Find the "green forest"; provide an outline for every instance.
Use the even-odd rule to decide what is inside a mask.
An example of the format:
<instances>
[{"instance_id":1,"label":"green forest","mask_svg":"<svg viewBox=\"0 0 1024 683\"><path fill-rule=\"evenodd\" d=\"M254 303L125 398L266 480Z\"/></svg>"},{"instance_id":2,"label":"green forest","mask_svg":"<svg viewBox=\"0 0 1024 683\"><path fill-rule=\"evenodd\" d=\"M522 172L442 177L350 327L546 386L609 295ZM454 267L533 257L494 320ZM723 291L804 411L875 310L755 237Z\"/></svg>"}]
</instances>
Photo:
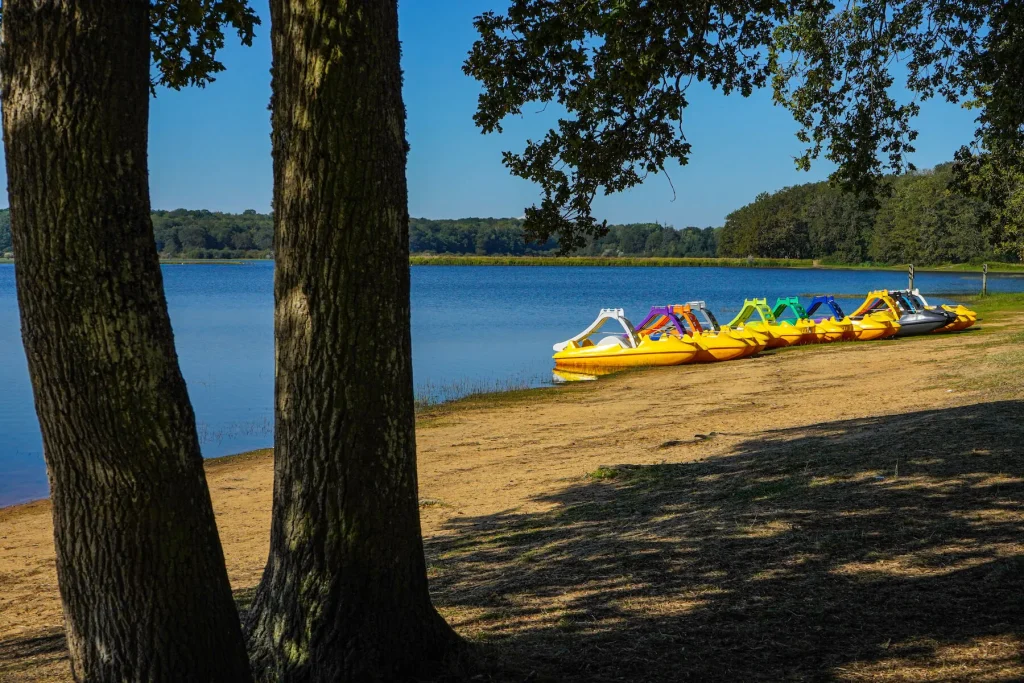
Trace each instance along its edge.
<instances>
[{"instance_id":1,"label":"green forest","mask_svg":"<svg viewBox=\"0 0 1024 683\"><path fill-rule=\"evenodd\" d=\"M985 202L957 193L951 186L953 179L952 164L945 164L930 170L889 179L890 186L873 209L855 195L844 193L824 182L788 187L772 194L762 193L751 203L729 214L720 235L718 255L737 257L751 255L768 258L814 258L830 264L895 263L944 264L984 260L1017 261L1013 248L1006 246Z\"/></svg>"},{"instance_id":2,"label":"green forest","mask_svg":"<svg viewBox=\"0 0 1024 683\"><path fill-rule=\"evenodd\" d=\"M1008 246L985 202L954 191L951 163L929 170L891 178L889 191L873 206L824 182L797 185L757 196L754 201L729 214L722 228L677 228L651 223L610 225L605 236L591 239L573 255L607 257L742 257L816 259L828 265L915 263L925 265L982 261L1018 261L1020 252ZM180 209L152 213L158 251L164 258L264 258L272 256L273 216L248 210L240 214ZM524 241L521 218L472 218L436 220L413 217L410 221L410 252L416 254L551 256L559 250L555 239L539 244ZM9 211L0 209L0 255L11 252Z\"/></svg>"},{"instance_id":3,"label":"green forest","mask_svg":"<svg viewBox=\"0 0 1024 683\"><path fill-rule=\"evenodd\" d=\"M8 209L0 209L0 257L11 252L10 214Z\"/></svg>"}]
</instances>

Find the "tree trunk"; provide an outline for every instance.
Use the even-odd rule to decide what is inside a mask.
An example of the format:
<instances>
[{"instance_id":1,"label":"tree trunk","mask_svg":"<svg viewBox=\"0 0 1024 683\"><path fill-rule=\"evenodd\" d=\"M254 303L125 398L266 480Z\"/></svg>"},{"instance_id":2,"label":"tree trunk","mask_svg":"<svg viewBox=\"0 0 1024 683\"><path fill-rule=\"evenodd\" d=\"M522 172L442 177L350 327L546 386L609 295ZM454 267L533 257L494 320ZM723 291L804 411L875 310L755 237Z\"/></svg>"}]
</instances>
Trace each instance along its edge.
<instances>
[{"instance_id":1,"label":"tree trunk","mask_svg":"<svg viewBox=\"0 0 1024 683\"><path fill-rule=\"evenodd\" d=\"M137 0L4 0L0 63L4 140L22 330L51 487L58 577L74 677L86 681L244 681L250 677L238 616L232 599L201 458L192 409L178 365L151 225L147 161L149 86L149 2Z\"/></svg>"},{"instance_id":2,"label":"tree trunk","mask_svg":"<svg viewBox=\"0 0 1024 683\"><path fill-rule=\"evenodd\" d=\"M269 560L248 621L256 678L288 681L391 680L421 673L450 655L461 641L434 610L428 594L418 509L410 329L405 120L396 0L359 0L318 4L294 0L272 0L272 142L274 162L276 393L274 506Z\"/></svg>"}]
</instances>

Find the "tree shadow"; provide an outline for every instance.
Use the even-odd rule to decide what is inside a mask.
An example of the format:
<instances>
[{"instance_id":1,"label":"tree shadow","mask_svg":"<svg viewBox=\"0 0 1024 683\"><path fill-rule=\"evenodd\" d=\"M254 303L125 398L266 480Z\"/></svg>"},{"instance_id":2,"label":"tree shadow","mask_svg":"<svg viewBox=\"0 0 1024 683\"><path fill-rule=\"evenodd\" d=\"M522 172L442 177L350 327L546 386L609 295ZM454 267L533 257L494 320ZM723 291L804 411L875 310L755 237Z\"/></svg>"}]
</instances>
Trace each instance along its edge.
<instances>
[{"instance_id":1,"label":"tree shadow","mask_svg":"<svg viewBox=\"0 0 1024 683\"><path fill-rule=\"evenodd\" d=\"M52 628L20 637L0 641L0 681L33 680L44 680L53 679L55 673L67 671L67 645L64 630L60 628Z\"/></svg>"},{"instance_id":2,"label":"tree shadow","mask_svg":"<svg viewBox=\"0 0 1024 683\"><path fill-rule=\"evenodd\" d=\"M829 423L765 433L737 445L728 455L680 464L608 466L538 502L551 504L549 512L452 518L447 534L427 541L433 599L456 628L480 643L484 658L506 663L506 673L487 675L492 680L537 678L564 681L704 681L885 679L942 680L973 678L1022 680L1024 668L1024 401L1001 402Z\"/></svg>"}]
</instances>

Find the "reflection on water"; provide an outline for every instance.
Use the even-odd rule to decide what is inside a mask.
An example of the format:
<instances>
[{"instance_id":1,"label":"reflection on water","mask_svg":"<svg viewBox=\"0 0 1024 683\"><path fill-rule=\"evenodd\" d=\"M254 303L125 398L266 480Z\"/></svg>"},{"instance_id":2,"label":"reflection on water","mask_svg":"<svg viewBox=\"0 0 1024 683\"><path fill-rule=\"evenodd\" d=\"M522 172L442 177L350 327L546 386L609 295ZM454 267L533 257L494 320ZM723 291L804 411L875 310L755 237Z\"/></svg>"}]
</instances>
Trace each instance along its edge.
<instances>
[{"instance_id":1,"label":"reflection on water","mask_svg":"<svg viewBox=\"0 0 1024 683\"><path fill-rule=\"evenodd\" d=\"M552 381L556 383L561 383L581 381L592 381L596 380L600 377L624 370L626 368L612 367L590 366L575 366L571 369L556 367L552 370Z\"/></svg>"},{"instance_id":2,"label":"reflection on water","mask_svg":"<svg viewBox=\"0 0 1024 683\"><path fill-rule=\"evenodd\" d=\"M599 375L561 369L556 367L552 371L552 381L555 383L563 383L583 381L593 381L598 379Z\"/></svg>"},{"instance_id":3,"label":"reflection on water","mask_svg":"<svg viewBox=\"0 0 1024 683\"><path fill-rule=\"evenodd\" d=\"M418 405L427 405L481 392L524 388L552 382L551 345L582 330L602 307L623 307L627 316L641 316L652 306L703 299L725 320L737 311L745 298L790 296L802 292L858 295L873 289L905 287L906 275L900 272L864 271L697 268L417 266L412 268L412 323L414 375ZM246 265L179 265L163 267L164 281L181 366L195 410L204 456L215 456L271 446L273 431L273 336L272 262L257 262ZM45 496L47 489L40 439L21 341L12 264L0 264L0 505ZM915 284L925 292L974 293L980 289L979 273L918 273ZM989 275L989 291L1024 291L1024 279ZM939 304L952 297L937 297ZM578 374L598 376L589 370Z\"/></svg>"}]
</instances>

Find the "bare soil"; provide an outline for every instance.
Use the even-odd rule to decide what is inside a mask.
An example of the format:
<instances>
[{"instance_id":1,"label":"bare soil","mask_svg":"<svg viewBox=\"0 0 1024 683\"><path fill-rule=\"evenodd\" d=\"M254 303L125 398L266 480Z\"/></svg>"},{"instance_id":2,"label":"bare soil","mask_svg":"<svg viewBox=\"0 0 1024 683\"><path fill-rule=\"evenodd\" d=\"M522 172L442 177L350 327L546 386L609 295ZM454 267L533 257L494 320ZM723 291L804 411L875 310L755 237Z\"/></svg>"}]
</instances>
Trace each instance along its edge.
<instances>
[{"instance_id":1,"label":"bare soil","mask_svg":"<svg viewBox=\"0 0 1024 683\"><path fill-rule=\"evenodd\" d=\"M433 600L457 631L476 644L485 669L475 680L626 681L874 680L897 681L1024 681L1024 355L1020 313L963 333L893 341L835 344L775 352L728 363L635 371L564 387L473 398L422 412L418 424L420 504ZM41 501L0 511L0 680L69 680L55 572L49 502ZM263 451L208 462L207 471L231 580L242 604L258 582L268 550L273 454Z\"/></svg>"}]
</instances>

